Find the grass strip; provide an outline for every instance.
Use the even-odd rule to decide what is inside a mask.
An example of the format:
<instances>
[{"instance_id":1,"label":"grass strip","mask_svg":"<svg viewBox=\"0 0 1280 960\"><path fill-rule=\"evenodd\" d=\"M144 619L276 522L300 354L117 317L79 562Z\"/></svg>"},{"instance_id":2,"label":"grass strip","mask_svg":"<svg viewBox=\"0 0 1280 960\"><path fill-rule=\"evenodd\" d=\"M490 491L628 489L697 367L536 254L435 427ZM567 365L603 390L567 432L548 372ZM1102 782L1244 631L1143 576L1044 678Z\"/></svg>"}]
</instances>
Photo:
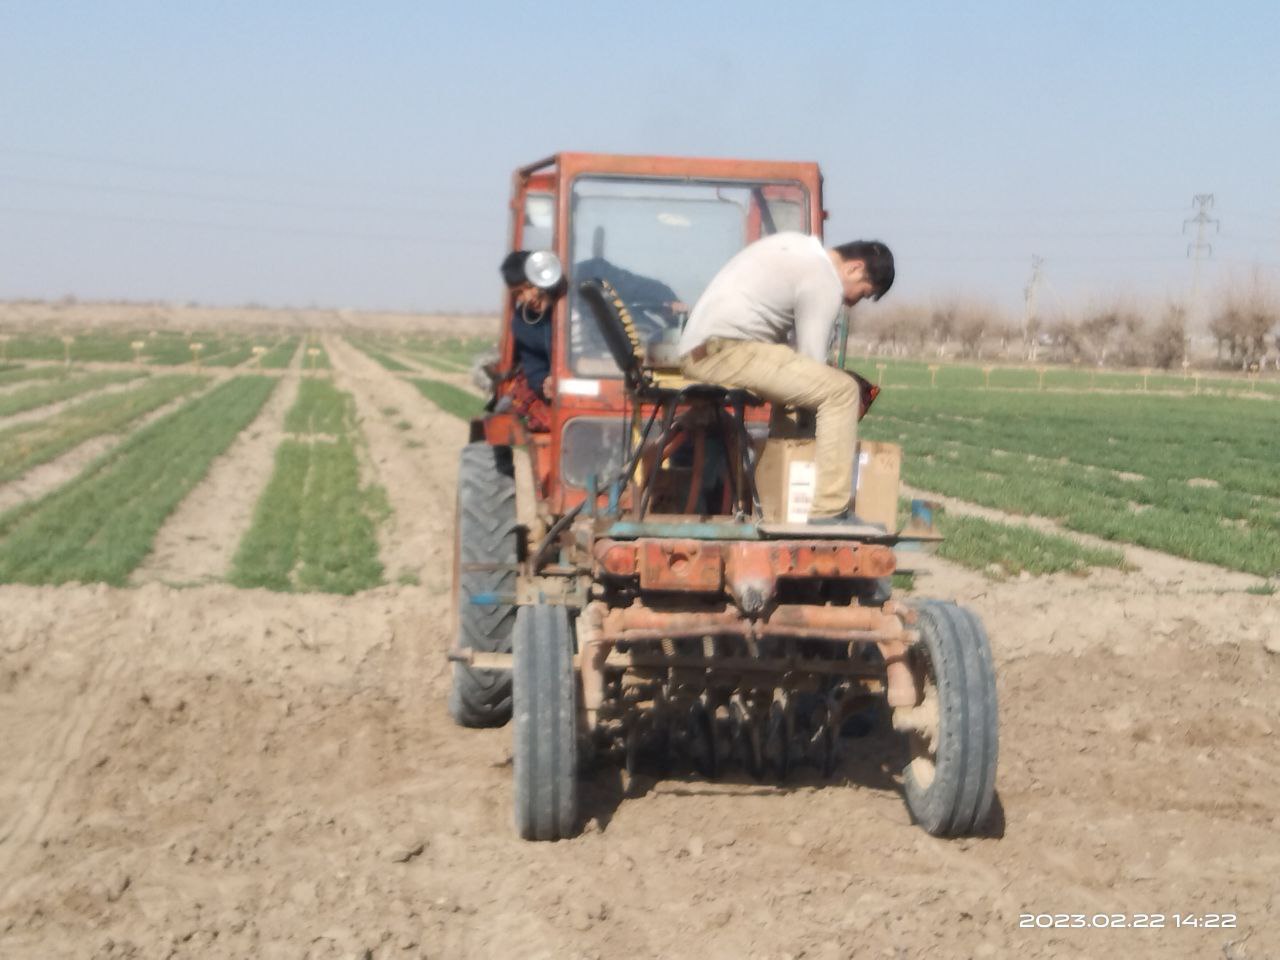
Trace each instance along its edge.
<instances>
[{"instance_id":1,"label":"grass strip","mask_svg":"<svg viewBox=\"0 0 1280 960\"><path fill-rule=\"evenodd\" d=\"M256 505L252 523L239 545L233 559L230 582L244 588L260 587L284 593L292 589L291 573L296 565L301 526L301 509L309 470L312 444L286 439L277 448L272 476Z\"/></svg>"},{"instance_id":2,"label":"grass strip","mask_svg":"<svg viewBox=\"0 0 1280 960\"><path fill-rule=\"evenodd\" d=\"M441 409L459 418L468 420L483 415L484 400L456 386L439 381L428 379L416 379L412 381L423 395Z\"/></svg>"},{"instance_id":3,"label":"grass strip","mask_svg":"<svg viewBox=\"0 0 1280 960\"><path fill-rule=\"evenodd\" d=\"M358 462L352 441L346 435L331 443L286 439L277 449L273 475L255 509L254 521L237 549L229 579L241 588L260 587L284 593L296 590L347 595L382 584L384 570L378 555L376 525L387 513L385 495L379 487L360 488Z\"/></svg>"},{"instance_id":4,"label":"grass strip","mask_svg":"<svg viewBox=\"0 0 1280 960\"><path fill-rule=\"evenodd\" d=\"M233 347L208 359L206 365L212 367L234 367L246 362L252 357L252 345L245 343Z\"/></svg>"},{"instance_id":5,"label":"grass strip","mask_svg":"<svg viewBox=\"0 0 1280 960\"><path fill-rule=\"evenodd\" d=\"M275 345L262 355L260 366L267 369L283 369L288 367L297 351L301 338L296 336L288 338L282 342Z\"/></svg>"},{"instance_id":6,"label":"grass strip","mask_svg":"<svg viewBox=\"0 0 1280 960\"><path fill-rule=\"evenodd\" d=\"M330 370L331 366L327 352L317 341L310 341L307 345L307 352L304 357L303 364L304 369L319 370Z\"/></svg>"},{"instance_id":7,"label":"grass strip","mask_svg":"<svg viewBox=\"0 0 1280 960\"><path fill-rule=\"evenodd\" d=\"M1072 396L949 390L889 391L864 423L866 436L900 442L905 448L904 478L915 486L1009 512L1048 517L1069 529L1263 576L1280 574L1280 449L1273 443L1275 410L1266 402L1217 397Z\"/></svg>"},{"instance_id":8,"label":"grass strip","mask_svg":"<svg viewBox=\"0 0 1280 960\"><path fill-rule=\"evenodd\" d=\"M297 400L286 416L286 430L296 434L311 434L309 438L286 438L277 449L273 474L255 509L254 518L233 559L230 581L241 588L259 587L284 592L296 590L348 594L382 584L384 572L378 553L376 527L390 512L383 489L375 486L361 488L354 442L354 401L350 394L336 389L329 380L303 380Z\"/></svg>"},{"instance_id":9,"label":"grass strip","mask_svg":"<svg viewBox=\"0 0 1280 960\"><path fill-rule=\"evenodd\" d=\"M52 383L36 385L16 392L0 396L0 416L8 416L66 400L87 392L109 385L134 380L147 375L140 371L97 371L74 377L70 376Z\"/></svg>"},{"instance_id":10,"label":"grass strip","mask_svg":"<svg viewBox=\"0 0 1280 960\"><path fill-rule=\"evenodd\" d=\"M385 369L394 372L411 372L412 368L381 351L361 341L351 341L355 347L380 364Z\"/></svg>"},{"instance_id":11,"label":"grass strip","mask_svg":"<svg viewBox=\"0 0 1280 960\"><path fill-rule=\"evenodd\" d=\"M350 394L337 389L330 380L303 378L294 404L285 417L285 432L296 434L319 434L340 435L345 433L354 422L355 416L354 401Z\"/></svg>"},{"instance_id":12,"label":"grass strip","mask_svg":"<svg viewBox=\"0 0 1280 960\"><path fill-rule=\"evenodd\" d=\"M1063 572L1082 573L1092 567L1123 569L1127 566L1123 554L1119 549L1087 547L1061 535L1036 530L1026 526L998 522L978 517L942 513L937 523L945 539L939 546L938 555L962 566L1000 576L1015 576L1025 571L1036 576Z\"/></svg>"},{"instance_id":13,"label":"grass strip","mask_svg":"<svg viewBox=\"0 0 1280 960\"><path fill-rule=\"evenodd\" d=\"M232 379L132 435L60 490L0 515L0 583L57 584L78 581L123 585L132 570L145 558L162 523L205 474L214 458L223 452L258 413L278 381L273 377L248 376Z\"/></svg>"},{"instance_id":14,"label":"grass strip","mask_svg":"<svg viewBox=\"0 0 1280 960\"><path fill-rule=\"evenodd\" d=\"M0 483L8 482L36 466L49 461L89 439L100 435L117 431L140 417L201 386L208 381L202 377L178 375L155 378L132 390L104 397L86 399L53 416L31 423L18 425L0 431Z\"/></svg>"},{"instance_id":15,"label":"grass strip","mask_svg":"<svg viewBox=\"0 0 1280 960\"><path fill-rule=\"evenodd\" d=\"M378 556L375 521L385 517L385 494L378 488L360 489L358 462L350 438L343 437L333 444L310 444L310 468L306 495L302 500L297 583L302 590L347 594L378 585L383 582L383 568Z\"/></svg>"},{"instance_id":16,"label":"grass strip","mask_svg":"<svg viewBox=\"0 0 1280 960\"><path fill-rule=\"evenodd\" d=\"M0 386L8 385L33 380L45 380L65 378L67 374L65 367L44 365L31 367L14 366L0 368Z\"/></svg>"},{"instance_id":17,"label":"grass strip","mask_svg":"<svg viewBox=\"0 0 1280 960\"><path fill-rule=\"evenodd\" d=\"M449 360L421 353L414 353L413 358L433 370L444 373L466 373L468 369Z\"/></svg>"}]
</instances>

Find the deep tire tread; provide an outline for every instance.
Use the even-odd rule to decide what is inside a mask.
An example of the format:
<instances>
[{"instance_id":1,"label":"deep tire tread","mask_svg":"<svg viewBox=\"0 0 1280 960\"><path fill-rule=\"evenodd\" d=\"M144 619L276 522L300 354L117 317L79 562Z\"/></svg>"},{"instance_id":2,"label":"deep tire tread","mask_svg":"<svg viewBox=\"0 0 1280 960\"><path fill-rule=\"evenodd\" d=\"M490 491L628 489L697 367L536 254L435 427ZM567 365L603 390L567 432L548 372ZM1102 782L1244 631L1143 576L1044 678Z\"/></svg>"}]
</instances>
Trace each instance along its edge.
<instances>
[{"instance_id":1,"label":"deep tire tread","mask_svg":"<svg viewBox=\"0 0 1280 960\"><path fill-rule=\"evenodd\" d=\"M535 604L519 608L514 637L514 813L516 830L523 839L546 841L566 838L577 833L578 795L577 772L577 709L576 678L574 674L572 633L565 607Z\"/></svg>"},{"instance_id":2,"label":"deep tire tread","mask_svg":"<svg viewBox=\"0 0 1280 960\"><path fill-rule=\"evenodd\" d=\"M930 833L941 837L974 834L984 823L993 804L998 751L997 703L994 671L989 642L982 624L972 612L950 603L927 601L917 605L921 634L933 664L939 702L940 732L934 780L927 789L919 787L909 769L905 779L908 806L918 823Z\"/></svg>"},{"instance_id":3,"label":"deep tire tread","mask_svg":"<svg viewBox=\"0 0 1280 960\"><path fill-rule=\"evenodd\" d=\"M513 566L518 560L518 527L516 514L514 469L509 448L473 442L462 449L459 466L456 517L458 543L455 562ZM513 569L497 571L467 571L458 573L457 621L458 625L457 647L483 652L510 653L516 610L513 604L478 606L470 603L470 597L484 593L511 595L515 592L517 576ZM465 727L496 727L509 721L512 708L511 679L510 672L478 670L455 663L449 701L450 712L456 722Z\"/></svg>"}]
</instances>

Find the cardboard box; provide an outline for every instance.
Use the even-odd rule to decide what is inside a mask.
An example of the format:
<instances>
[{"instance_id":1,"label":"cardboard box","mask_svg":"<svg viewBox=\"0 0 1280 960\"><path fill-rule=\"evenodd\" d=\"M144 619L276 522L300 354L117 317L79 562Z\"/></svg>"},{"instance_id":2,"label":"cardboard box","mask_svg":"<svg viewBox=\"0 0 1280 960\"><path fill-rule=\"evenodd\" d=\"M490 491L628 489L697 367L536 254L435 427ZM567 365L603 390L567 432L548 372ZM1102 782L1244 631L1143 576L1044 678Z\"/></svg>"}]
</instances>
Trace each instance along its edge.
<instances>
[{"instance_id":1,"label":"cardboard box","mask_svg":"<svg viewBox=\"0 0 1280 960\"><path fill-rule=\"evenodd\" d=\"M756 467L755 479L765 519L771 522L804 523L807 519L815 488L814 443L813 439L778 439L771 436L765 443Z\"/></svg>"},{"instance_id":2,"label":"cardboard box","mask_svg":"<svg viewBox=\"0 0 1280 960\"><path fill-rule=\"evenodd\" d=\"M900 445L892 443L871 441L859 441L855 470L855 513L864 520L882 524L892 533L898 530L898 502L902 453Z\"/></svg>"},{"instance_id":3,"label":"cardboard box","mask_svg":"<svg viewBox=\"0 0 1280 960\"><path fill-rule=\"evenodd\" d=\"M793 438L778 439L772 435L765 444L756 468L756 482L766 522L803 523L807 521L816 487L813 439ZM896 444L872 441L859 441L855 456L854 480L856 493L853 510L864 520L882 524L890 531L897 531L898 496L902 448Z\"/></svg>"}]
</instances>

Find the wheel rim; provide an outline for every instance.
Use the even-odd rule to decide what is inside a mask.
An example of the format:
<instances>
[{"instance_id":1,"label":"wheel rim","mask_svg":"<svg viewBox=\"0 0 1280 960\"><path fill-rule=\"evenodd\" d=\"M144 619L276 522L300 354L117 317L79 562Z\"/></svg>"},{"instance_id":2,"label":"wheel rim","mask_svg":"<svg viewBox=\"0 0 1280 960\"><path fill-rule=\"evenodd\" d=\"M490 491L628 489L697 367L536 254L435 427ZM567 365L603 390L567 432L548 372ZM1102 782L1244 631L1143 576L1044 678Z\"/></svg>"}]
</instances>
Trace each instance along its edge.
<instances>
[{"instance_id":1,"label":"wheel rim","mask_svg":"<svg viewBox=\"0 0 1280 960\"><path fill-rule=\"evenodd\" d=\"M924 677L922 702L914 707L894 710L894 727L908 735L910 754L908 770L918 786L927 790L935 778L937 766L937 750L939 742L939 722L938 695L935 676L931 661L926 651L917 648L911 651L910 656L913 672Z\"/></svg>"}]
</instances>

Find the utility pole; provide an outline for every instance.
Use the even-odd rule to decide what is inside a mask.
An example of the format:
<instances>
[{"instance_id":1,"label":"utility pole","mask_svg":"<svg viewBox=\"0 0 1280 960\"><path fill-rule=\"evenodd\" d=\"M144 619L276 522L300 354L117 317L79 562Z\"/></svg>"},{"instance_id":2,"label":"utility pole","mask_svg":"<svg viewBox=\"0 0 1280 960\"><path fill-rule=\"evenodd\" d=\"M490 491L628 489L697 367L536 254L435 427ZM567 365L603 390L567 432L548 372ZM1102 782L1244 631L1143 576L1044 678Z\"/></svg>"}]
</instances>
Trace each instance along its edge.
<instances>
[{"instance_id":1,"label":"utility pole","mask_svg":"<svg viewBox=\"0 0 1280 960\"><path fill-rule=\"evenodd\" d=\"M1190 303L1188 312L1189 326L1195 327L1200 319L1199 300L1200 269L1202 257L1212 256L1212 245L1205 240L1206 227L1212 223L1216 234L1220 229L1220 221L1209 216L1215 199L1213 194L1198 194L1193 197L1192 205L1198 209L1195 216L1184 220L1182 233L1186 233L1188 225L1194 223L1196 227L1196 241L1188 245L1187 255L1194 258L1193 274Z\"/></svg>"},{"instance_id":2,"label":"utility pole","mask_svg":"<svg viewBox=\"0 0 1280 960\"><path fill-rule=\"evenodd\" d=\"M1037 312L1037 295L1044 259L1037 255L1032 255L1032 274L1028 286L1024 288L1025 307L1023 338L1030 347L1029 360L1035 362L1038 346L1039 334Z\"/></svg>"}]
</instances>

